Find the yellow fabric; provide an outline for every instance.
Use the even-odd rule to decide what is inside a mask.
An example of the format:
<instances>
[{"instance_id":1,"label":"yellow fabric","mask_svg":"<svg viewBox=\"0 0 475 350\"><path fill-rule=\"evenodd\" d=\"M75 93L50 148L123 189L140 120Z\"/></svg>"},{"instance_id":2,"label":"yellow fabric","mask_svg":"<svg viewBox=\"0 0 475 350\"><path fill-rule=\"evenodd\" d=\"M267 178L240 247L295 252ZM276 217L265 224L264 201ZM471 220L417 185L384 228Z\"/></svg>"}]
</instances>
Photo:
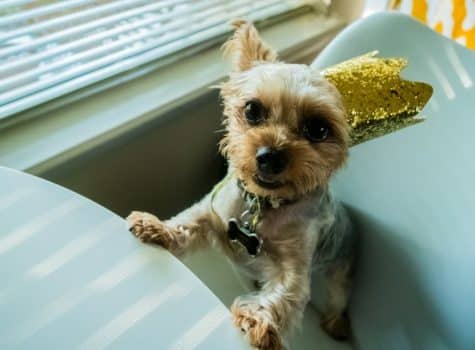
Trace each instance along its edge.
<instances>
[{"instance_id":1,"label":"yellow fabric","mask_svg":"<svg viewBox=\"0 0 475 350\"><path fill-rule=\"evenodd\" d=\"M393 2L394 6L399 8L404 12L408 12L413 16L431 27L438 32L443 34L472 49L475 49L475 0L404 0Z\"/></svg>"}]
</instances>

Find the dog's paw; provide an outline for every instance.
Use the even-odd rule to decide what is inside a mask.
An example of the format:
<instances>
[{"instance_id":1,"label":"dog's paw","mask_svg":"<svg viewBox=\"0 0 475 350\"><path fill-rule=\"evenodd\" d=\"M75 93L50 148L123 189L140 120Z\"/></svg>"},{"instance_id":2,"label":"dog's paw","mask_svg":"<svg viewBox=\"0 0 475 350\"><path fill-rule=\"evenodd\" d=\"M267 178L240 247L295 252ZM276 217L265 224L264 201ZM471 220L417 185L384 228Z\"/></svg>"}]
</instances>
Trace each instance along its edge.
<instances>
[{"instance_id":1,"label":"dog's paw","mask_svg":"<svg viewBox=\"0 0 475 350\"><path fill-rule=\"evenodd\" d=\"M151 243L159 245L167 249L169 249L173 242L173 236L169 228L156 217L154 215L144 212L133 211L126 219L128 230L131 232L144 243Z\"/></svg>"},{"instance_id":2,"label":"dog's paw","mask_svg":"<svg viewBox=\"0 0 475 350\"><path fill-rule=\"evenodd\" d=\"M351 324L347 312L342 314L333 314L323 315L321 321L321 326L324 331L331 337L336 340L341 341L348 340L351 336Z\"/></svg>"},{"instance_id":3,"label":"dog's paw","mask_svg":"<svg viewBox=\"0 0 475 350\"><path fill-rule=\"evenodd\" d=\"M253 346L260 350L284 350L281 337L277 329L269 318L269 316L262 308L257 305L249 304L242 304L237 301L232 305L231 309L235 325L245 333L251 344Z\"/></svg>"}]
</instances>

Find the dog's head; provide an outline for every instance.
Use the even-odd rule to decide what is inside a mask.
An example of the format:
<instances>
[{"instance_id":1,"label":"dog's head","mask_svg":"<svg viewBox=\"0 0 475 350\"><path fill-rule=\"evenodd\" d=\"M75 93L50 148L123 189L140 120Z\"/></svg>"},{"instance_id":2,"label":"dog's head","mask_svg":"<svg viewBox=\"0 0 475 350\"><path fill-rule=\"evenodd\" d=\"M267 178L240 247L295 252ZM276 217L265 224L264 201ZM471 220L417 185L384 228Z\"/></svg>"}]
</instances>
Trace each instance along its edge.
<instances>
[{"instance_id":1,"label":"dog's head","mask_svg":"<svg viewBox=\"0 0 475 350\"><path fill-rule=\"evenodd\" d=\"M254 26L247 22L239 21L234 24L236 29L233 37L224 45L225 53L231 57L233 64L233 69L228 81L221 85L221 93L224 103L226 133L220 144L222 152L227 158L239 178L245 183L247 190L260 196L275 198L293 199L308 193L321 186L326 186L331 175L343 164L347 157L349 137L347 124L340 96L336 88L323 78L317 70L305 65L278 63L276 53L261 40Z\"/></svg>"}]
</instances>

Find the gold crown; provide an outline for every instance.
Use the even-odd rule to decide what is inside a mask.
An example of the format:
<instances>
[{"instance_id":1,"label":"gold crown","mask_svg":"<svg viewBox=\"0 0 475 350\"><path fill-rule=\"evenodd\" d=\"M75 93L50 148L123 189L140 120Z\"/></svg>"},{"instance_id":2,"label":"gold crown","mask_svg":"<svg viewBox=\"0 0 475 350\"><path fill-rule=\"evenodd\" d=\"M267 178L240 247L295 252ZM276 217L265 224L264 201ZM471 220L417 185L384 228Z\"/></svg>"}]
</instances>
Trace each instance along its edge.
<instances>
[{"instance_id":1,"label":"gold crown","mask_svg":"<svg viewBox=\"0 0 475 350\"><path fill-rule=\"evenodd\" d=\"M357 144L390 133L394 131L419 122L424 119L415 117L424 107L432 95L434 89L426 83L405 80L400 77L400 73L408 64L407 60L402 58L379 58L375 56L379 53L376 51L348 60L326 69L322 73L324 77L336 86L342 96L347 115L347 119L352 129L352 143Z\"/></svg>"}]
</instances>

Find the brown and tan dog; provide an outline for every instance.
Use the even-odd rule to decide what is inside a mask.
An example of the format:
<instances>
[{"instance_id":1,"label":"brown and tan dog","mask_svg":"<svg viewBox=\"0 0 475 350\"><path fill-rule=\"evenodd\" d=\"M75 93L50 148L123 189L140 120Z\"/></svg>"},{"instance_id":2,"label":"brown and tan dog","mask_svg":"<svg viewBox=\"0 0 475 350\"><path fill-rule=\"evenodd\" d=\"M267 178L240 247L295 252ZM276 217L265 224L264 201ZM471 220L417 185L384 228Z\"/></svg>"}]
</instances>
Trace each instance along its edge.
<instances>
[{"instance_id":1,"label":"brown and tan dog","mask_svg":"<svg viewBox=\"0 0 475 350\"><path fill-rule=\"evenodd\" d=\"M326 275L328 298L322 318L322 327L334 338L342 339L349 336L350 324L346 315L353 258L353 237L348 219L342 207L332 199L328 189L329 178L344 164L347 157L349 139L347 122L339 93L318 71L306 65L286 64L278 61L276 53L263 42L252 24L237 20L234 35L225 45L225 52L232 58L233 70L228 80L220 86L224 107L226 133L220 144L221 151L230 163L227 177L199 202L167 221L162 221L149 213L133 212L127 218L129 229L144 242L157 244L180 256L194 249L210 246L219 247L244 274L258 282L259 290L252 294L237 298L231 308L235 324L244 331L251 344L260 349L283 349L285 336L301 322L304 309L310 298L310 281L312 269L318 269Z\"/></svg>"}]
</instances>

